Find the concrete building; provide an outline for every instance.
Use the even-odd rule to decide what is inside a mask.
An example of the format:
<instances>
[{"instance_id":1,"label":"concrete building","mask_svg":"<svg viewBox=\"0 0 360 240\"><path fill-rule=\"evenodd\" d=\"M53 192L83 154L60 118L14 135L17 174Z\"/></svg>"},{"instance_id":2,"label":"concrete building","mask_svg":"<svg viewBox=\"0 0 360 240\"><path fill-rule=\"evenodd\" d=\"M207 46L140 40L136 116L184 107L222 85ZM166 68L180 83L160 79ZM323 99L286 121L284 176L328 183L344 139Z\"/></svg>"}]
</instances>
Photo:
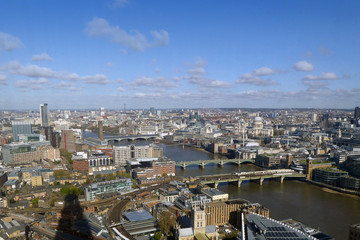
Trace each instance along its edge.
<instances>
[{"instance_id":1,"label":"concrete building","mask_svg":"<svg viewBox=\"0 0 360 240\"><path fill-rule=\"evenodd\" d=\"M37 172L32 172L31 177L31 183L32 187L41 186L42 186L43 182L42 180L42 176Z\"/></svg>"},{"instance_id":2,"label":"concrete building","mask_svg":"<svg viewBox=\"0 0 360 240\"><path fill-rule=\"evenodd\" d=\"M118 193L130 191L132 188L133 183L132 183L131 179L126 178L128 179L122 179L109 181L94 183L85 188L85 195L86 201L90 201L95 199L97 197L96 196L107 193L113 193L118 192Z\"/></svg>"},{"instance_id":3,"label":"concrete building","mask_svg":"<svg viewBox=\"0 0 360 240\"><path fill-rule=\"evenodd\" d=\"M208 189L202 189L201 192L210 198L212 202L227 201L229 196L228 193L225 193L215 188L212 188Z\"/></svg>"},{"instance_id":4,"label":"concrete building","mask_svg":"<svg viewBox=\"0 0 360 240\"><path fill-rule=\"evenodd\" d=\"M7 145L2 148L3 160L6 165L14 165L29 164L34 161L40 161L41 157L41 152L36 150L37 149L35 145L20 143L13 143L8 145Z\"/></svg>"},{"instance_id":5,"label":"concrete building","mask_svg":"<svg viewBox=\"0 0 360 240\"><path fill-rule=\"evenodd\" d=\"M12 128L13 140L15 141L19 141L19 135L22 134L32 134L32 131L31 122L27 120L23 120L19 121L12 121Z\"/></svg>"},{"instance_id":6,"label":"concrete building","mask_svg":"<svg viewBox=\"0 0 360 240\"><path fill-rule=\"evenodd\" d=\"M61 136L60 149L64 149L70 152L76 152L76 137L73 131L71 130L63 130Z\"/></svg>"},{"instance_id":7,"label":"concrete building","mask_svg":"<svg viewBox=\"0 0 360 240\"><path fill-rule=\"evenodd\" d=\"M128 159L145 158L152 158L152 148L150 145L144 146L139 146L132 145L128 146L114 146L113 149L113 157L115 166L126 166L126 162Z\"/></svg>"},{"instance_id":8,"label":"concrete building","mask_svg":"<svg viewBox=\"0 0 360 240\"><path fill-rule=\"evenodd\" d=\"M255 159L255 164L261 166L265 168L279 168L281 165L281 160L283 159L278 156L274 154L259 154L261 155L257 155ZM283 158L284 160L285 158L285 157Z\"/></svg>"},{"instance_id":9,"label":"concrete building","mask_svg":"<svg viewBox=\"0 0 360 240\"><path fill-rule=\"evenodd\" d=\"M240 200L232 200L224 202L215 202L209 203L205 205L206 221L206 225L225 225L229 223L236 225L239 221L238 217L236 213L238 209L243 209L248 211L257 213L267 217L269 216L269 210L259 204L249 204L247 201L239 199Z\"/></svg>"}]
</instances>

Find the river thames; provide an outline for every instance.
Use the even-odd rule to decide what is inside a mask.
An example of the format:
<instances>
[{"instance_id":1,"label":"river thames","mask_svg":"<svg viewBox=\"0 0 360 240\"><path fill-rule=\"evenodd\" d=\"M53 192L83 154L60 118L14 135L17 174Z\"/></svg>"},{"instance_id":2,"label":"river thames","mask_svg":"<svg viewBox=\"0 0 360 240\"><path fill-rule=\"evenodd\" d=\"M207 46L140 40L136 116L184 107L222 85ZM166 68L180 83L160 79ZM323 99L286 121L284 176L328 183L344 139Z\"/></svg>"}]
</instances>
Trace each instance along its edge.
<instances>
[{"instance_id":1,"label":"river thames","mask_svg":"<svg viewBox=\"0 0 360 240\"><path fill-rule=\"evenodd\" d=\"M230 184L219 184L218 189L229 194L229 199L240 198L245 199L255 203L258 202L270 210L270 217L278 220L282 220L291 218L311 227L318 229L334 237L338 240L348 240L349 226L356 223L360 223L360 197L342 194L304 182L298 181L286 181L282 184L276 181L264 181L262 186L256 183L243 183L240 188ZM235 172L236 171L253 171L262 170L259 167L249 164L239 166L231 164L226 164L221 168L216 165L208 165L203 169L196 166L188 166L185 170L176 166L176 175L187 177L191 176L210 175ZM212 159L221 157L201 150L188 147L183 148L178 145L158 144L163 150L165 156L177 162L183 161L204 160ZM131 144L140 145L152 143L147 141L141 141L131 142L123 141L115 145L127 145Z\"/></svg>"},{"instance_id":2,"label":"river thames","mask_svg":"<svg viewBox=\"0 0 360 240\"><path fill-rule=\"evenodd\" d=\"M282 185L280 182L272 181L264 182L262 186L256 183L243 183L240 188L230 184L219 185L218 189L229 194L229 198L242 198L253 202L257 202L270 209L270 217L278 220L282 220L291 218L311 227L318 229L340 240L348 239L349 224L360 223L360 198L328 191L329 190L300 181L285 181ZM209 175L225 173L230 173L236 171L255 171L261 169L253 165L240 165L227 164L223 167L219 167L215 165L208 165L203 169L196 166L189 166L184 170L178 166L176 169L176 176L190 176ZM164 150L164 155L178 162L183 161L214 159L213 154L186 147L183 150L182 146L159 144Z\"/></svg>"}]
</instances>

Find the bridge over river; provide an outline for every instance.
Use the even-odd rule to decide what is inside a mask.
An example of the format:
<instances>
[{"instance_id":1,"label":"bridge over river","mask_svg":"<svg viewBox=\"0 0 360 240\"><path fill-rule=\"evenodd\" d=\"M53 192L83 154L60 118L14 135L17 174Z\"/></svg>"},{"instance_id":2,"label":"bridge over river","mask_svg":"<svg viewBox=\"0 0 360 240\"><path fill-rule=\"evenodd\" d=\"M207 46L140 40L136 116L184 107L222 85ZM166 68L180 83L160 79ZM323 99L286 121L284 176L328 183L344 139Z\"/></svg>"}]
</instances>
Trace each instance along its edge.
<instances>
[{"instance_id":1,"label":"bridge over river","mask_svg":"<svg viewBox=\"0 0 360 240\"><path fill-rule=\"evenodd\" d=\"M232 174L207 175L198 177L198 182L205 185L213 185L216 189L219 183L229 183L234 184L240 187L243 182L256 182L262 185L264 180L277 180L282 183L286 179L306 179L306 174L295 172L291 170L287 169L279 169L277 170L258 171L252 172L248 172Z\"/></svg>"},{"instance_id":2,"label":"bridge over river","mask_svg":"<svg viewBox=\"0 0 360 240\"><path fill-rule=\"evenodd\" d=\"M243 164L250 163L254 164L256 162L252 159L213 159L211 160L206 160L188 161L184 161L176 163L176 166L179 166L183 168L184 170L188 166L198 165L199 167L203 168L207 165L214 164L216 164L221 167L225 164L234 164L238 165Z\"/></svg>"},{"instance_id":3,"label":"bridge over river","mask_svg":"<svg viewBox=\"0 0 360 240\"><path fill-rule=\"evenodd\" d=\"M117 141L119 142L123 140L128 140L132 141L139 140L149 140L153 139L153 140L157 139L161 139L161 137L157 134L153 134L149 135L133 135L121 136L123 135L115 136L106 136L104 137L104 141L108 141L106 142L113 141Z\"/></svg>"}]
</instances>

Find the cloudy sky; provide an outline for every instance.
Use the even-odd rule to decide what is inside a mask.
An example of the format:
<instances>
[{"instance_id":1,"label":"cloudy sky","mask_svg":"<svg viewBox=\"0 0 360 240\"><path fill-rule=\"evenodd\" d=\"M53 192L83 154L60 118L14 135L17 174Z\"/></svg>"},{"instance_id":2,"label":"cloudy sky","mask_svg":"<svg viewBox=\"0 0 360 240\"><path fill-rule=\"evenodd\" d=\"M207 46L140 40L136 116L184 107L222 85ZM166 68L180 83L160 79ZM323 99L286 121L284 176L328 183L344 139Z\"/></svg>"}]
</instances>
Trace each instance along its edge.
<instances>
[{"instance_id":1,"label":"cloudy sky","mask_svg":"<svg viewBox=\"0 0 360 240\"><path fill-rule=\"evenodd\" d=\"M360 1L299 0L281 1L196 0L192 1L185 0L101 0L21 1L5 0L0 2L0 109L37 109L40 103L48 103L50 109L123 108L124 103L129 108L147 108L151 106L158 108L258 107L285 108L291 107L318 108L353 108L360 104Z\"/></svg>"}]
</instances>

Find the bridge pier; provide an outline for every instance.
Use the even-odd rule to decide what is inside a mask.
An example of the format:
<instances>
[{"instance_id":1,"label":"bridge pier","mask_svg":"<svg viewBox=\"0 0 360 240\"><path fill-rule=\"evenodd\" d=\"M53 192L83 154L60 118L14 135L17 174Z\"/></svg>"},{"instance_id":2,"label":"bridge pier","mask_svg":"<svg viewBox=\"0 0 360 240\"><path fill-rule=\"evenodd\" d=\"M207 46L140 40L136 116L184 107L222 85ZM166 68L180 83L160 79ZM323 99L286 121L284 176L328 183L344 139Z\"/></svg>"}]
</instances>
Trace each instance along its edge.
<instances>
[{"instance_id":1,"label":"bridge pier","mask_svg":"<svg viewBox=\"0 0 360 240\"><path fill-rule=\"evenodd\" d=\"M238 189L239 188L241 187L242 180L240 178L237 182Z\"/></svg>"},{"instance_id":2,"label":"bridge pier","mask_svg":"<svg viewBox=\"0 0 360 240\"><path fill-rule=\"evenodd\" d=\"M224 163L224 161L222 160L217 164L221 167L223 167Z\"/></svg>"},{"instance_id":3,"label":"bridge pier","mask_svg":"<svg viewBox=\"0 0 360 240\"><path fill-rule=\"evenodd\" d=\"M259 183L260 186L264 185L263 184L264 178L260 178L256 180L254 180L258 183Z\"/></svg>"},{"instance_id":4,"label":"bridge pier","mask_svg":"<svg viewBox=\"0 0 360 240\"><path fill-rule=\"evenodd\" d=\"M214 188L217 188L219 183L220 182L216 181L214 183Z\"/></svg>"},{"instance_id":5,"label":"bridge pier","mask_svg":"<svg viewBox=\"0 0 360 240\"><path fill-rule=\"evenodd\" d=\"M282 184L285 178L285 176L281 176L280 181Z\"/></svg>"},{"instance_id":6,"label":"bridge pier","mask_svg":"<svg viewBox=\"0 0 360 240\"><path fill-rule=\"evenodd\" d=\"M182 167L185 171L186 167L185 161L182 166Z\"/></svg>"},{"instance_id":7,"label":"bridge pier","mask_svg":"<svg viewBox=\"0 0 360 240\"><path fill-rule=\"evenodd\" d=\"M205 164L203 160L199 165L201 168L205 168Z\"/></svg>"}]
</instances>

